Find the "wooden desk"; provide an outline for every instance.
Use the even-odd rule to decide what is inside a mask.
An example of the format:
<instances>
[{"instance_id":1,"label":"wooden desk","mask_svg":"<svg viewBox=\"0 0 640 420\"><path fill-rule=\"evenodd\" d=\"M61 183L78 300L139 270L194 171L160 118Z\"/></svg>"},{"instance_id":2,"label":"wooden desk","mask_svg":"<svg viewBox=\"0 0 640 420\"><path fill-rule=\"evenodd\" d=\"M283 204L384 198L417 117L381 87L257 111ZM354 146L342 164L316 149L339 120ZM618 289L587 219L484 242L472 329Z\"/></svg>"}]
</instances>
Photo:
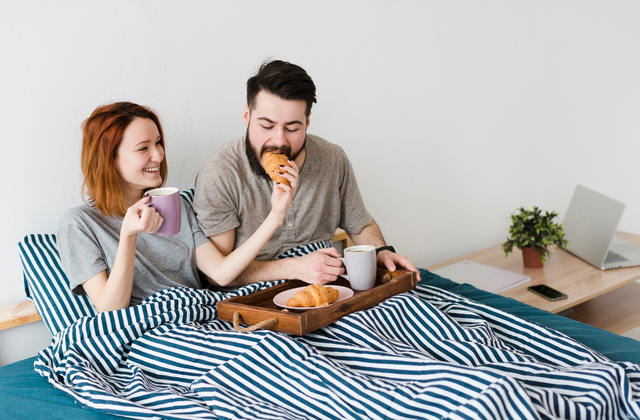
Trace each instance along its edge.
<instances>
[{"instance_id":1,"label":"wooden desk","mask_svg":"<svg viewBox=\"0 0 640 420\"><path fill-rule=\"evenodd\" d=\"M500 294L547 311L557 313L618 334L625 332L640 325L640 284L634 282L640 278L640 267L633 267L602 271L563 250L558 249L552 250L553 254L540 270L523 267L521 250L516 249L506 259L500 245L492 247L427 268L432 271L463 260L468 260L531 276L531 282L508 290ZM527 287L536 284L546 284L568 295L568 299L556 301L549 301L528 291ZM621 232L617 232L617 236L640 247L640 235Z\"/></svg>"}]
</instances>

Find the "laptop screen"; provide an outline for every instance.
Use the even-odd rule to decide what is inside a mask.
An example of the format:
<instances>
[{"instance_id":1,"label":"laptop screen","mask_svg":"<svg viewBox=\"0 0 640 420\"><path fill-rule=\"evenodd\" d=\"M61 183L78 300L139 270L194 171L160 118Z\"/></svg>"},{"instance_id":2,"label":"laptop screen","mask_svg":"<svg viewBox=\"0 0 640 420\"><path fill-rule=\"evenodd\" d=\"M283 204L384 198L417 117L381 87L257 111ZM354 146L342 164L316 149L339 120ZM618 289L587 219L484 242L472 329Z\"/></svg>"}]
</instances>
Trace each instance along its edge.
<instances>
[{"instance_id":1,"label":"laptop screen","mask_svg":"<svg viewBox=\"0 0 640 420\"><path fill-rule=\"evenodd\" d=\"M568 241L567 250L573 254L599 268L602 267L611 243L620 222L626 205L578 184L575 191L562 224L565 236Z\"/></svg>"}]
</instances>

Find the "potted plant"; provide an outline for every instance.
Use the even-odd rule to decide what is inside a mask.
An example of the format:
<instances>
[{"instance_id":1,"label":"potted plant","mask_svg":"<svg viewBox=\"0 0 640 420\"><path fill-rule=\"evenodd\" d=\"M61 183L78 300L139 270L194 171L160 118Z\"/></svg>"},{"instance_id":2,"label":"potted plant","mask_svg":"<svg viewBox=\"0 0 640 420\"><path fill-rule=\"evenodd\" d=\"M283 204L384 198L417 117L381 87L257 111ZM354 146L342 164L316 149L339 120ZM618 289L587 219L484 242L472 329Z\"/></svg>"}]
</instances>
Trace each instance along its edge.
<instances>
[{"instance_id":1,"label":"potted plant","mask_svg":"<svg viewBox=\"0 0 640 420\"><path fill-rule=\"evenodd\" d=\"M561 224L554 223L553 220L558 216L556 212L547 212L543 215L539 208L534 206L532 210L527 210L521 207L518 212L511 215L512 224L509 229L510 236L502 246L506 257L512 252L514 246L522 250L524 263L525 267L534 268L540 268L552 253L548 248L553 245L565 250L568 242L564 237L564 232Z\"/></svg>"}]
</instances>

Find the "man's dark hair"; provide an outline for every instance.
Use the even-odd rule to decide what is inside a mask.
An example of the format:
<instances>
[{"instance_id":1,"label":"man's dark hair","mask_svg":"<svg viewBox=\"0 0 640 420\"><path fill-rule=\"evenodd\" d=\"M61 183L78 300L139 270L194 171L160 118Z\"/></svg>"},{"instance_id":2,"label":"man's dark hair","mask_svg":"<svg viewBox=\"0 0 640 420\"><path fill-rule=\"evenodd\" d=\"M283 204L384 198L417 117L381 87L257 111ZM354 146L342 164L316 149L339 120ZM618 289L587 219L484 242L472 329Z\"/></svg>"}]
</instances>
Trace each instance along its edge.
<instances>
[{"instance_id":1,"label":"man's dark hair","mask_svg":"<svg viewBox=\"0 0 640 420\"><path fill-rule=\"evenodd\" d=\"M255 76L248 79L247 84L247 102L251 110L255 109L255 101L258 93L262 90L286 100L303 100L307 103L305 114L307 118L311 111L312 104L316 102L316 88L311 78L303 68L294 64L278 60L264 62Z\"/></svg>"}]
</instances>

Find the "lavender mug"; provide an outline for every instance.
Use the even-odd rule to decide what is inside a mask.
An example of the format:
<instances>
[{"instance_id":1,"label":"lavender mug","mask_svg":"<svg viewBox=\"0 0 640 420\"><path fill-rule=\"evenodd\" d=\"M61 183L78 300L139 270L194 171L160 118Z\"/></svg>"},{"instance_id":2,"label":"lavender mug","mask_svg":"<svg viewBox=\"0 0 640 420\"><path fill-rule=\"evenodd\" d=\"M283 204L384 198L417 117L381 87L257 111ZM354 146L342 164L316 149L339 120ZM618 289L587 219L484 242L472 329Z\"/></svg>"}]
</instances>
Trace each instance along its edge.
<instances>
[{"instance_id":1,"label":"lavender mug","mask_svg":"<svg viewBox=\"0 0 640 420\"><path fill-rule=\"evenodd\" d=\"M162 225L156 233L159 236L169 236L179 232L181 224L181 206L179 192L179 188L166 187L168 188L159 188L148 191L144 194L150 197L146 205L154 208L164 220Z\"/></svg>"}]
</instances>

